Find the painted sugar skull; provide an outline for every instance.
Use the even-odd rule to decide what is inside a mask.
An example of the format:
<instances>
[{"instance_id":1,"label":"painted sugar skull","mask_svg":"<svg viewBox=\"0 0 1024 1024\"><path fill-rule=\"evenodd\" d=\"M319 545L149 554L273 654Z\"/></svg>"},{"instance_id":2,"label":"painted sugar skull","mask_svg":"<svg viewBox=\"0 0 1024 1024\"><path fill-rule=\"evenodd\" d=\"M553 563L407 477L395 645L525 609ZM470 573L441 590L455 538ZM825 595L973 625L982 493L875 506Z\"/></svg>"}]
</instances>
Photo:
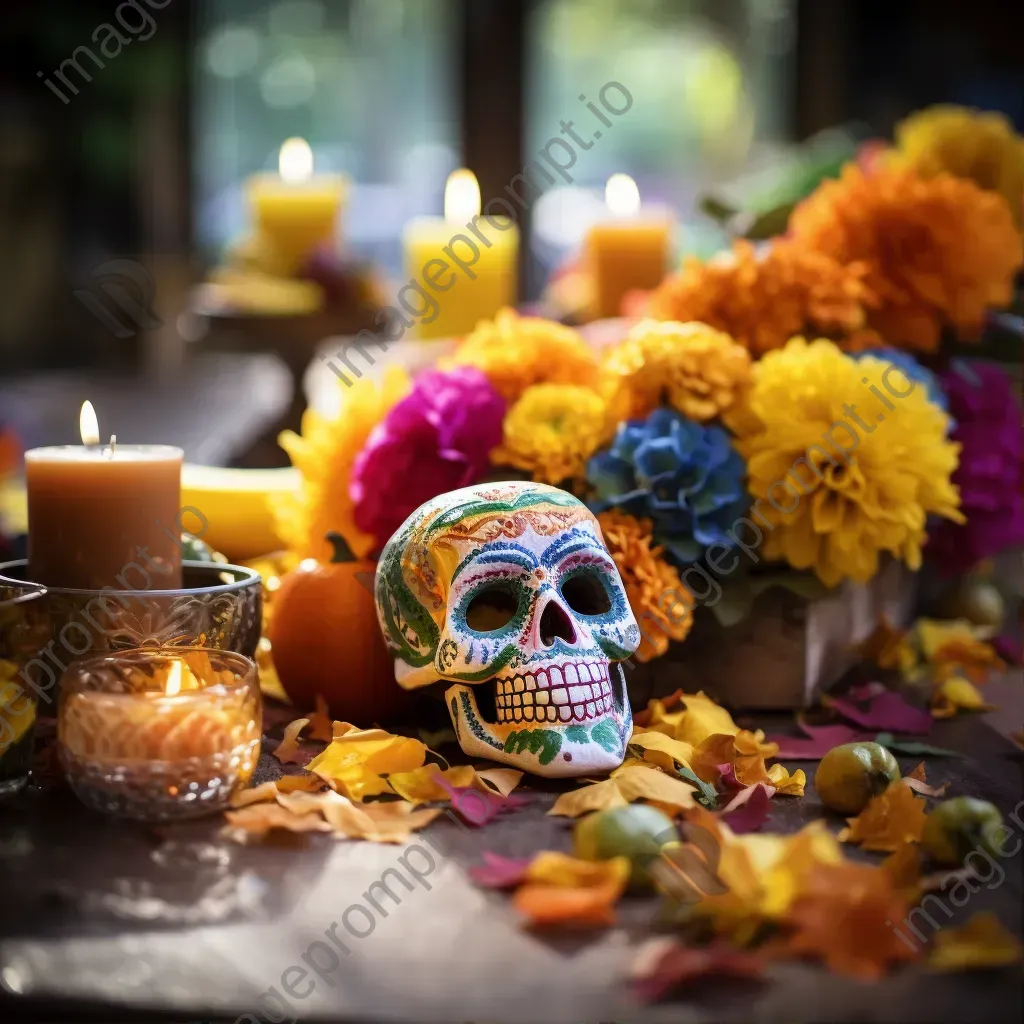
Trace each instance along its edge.
<instances>
[{"instance_id":1,"label":"painted sugar skull","mask_svg":"<svg viewBox=\"0 0 1024 1024\"><path fill-rule=\"evenodd\" d=\"M632 724L622 668L616 664L635 650L641 637L613 560L605 548L598 523L586 506L563 490L529 482L479 484L442 495L418 508L387 543L377 567L375 591L379 622L396 661L396 679L406 690L450 680L444 696L462 749L469 755L502 761L543 776L569 776L613 769L621 763Z\"/></svg>"}]
</instances>

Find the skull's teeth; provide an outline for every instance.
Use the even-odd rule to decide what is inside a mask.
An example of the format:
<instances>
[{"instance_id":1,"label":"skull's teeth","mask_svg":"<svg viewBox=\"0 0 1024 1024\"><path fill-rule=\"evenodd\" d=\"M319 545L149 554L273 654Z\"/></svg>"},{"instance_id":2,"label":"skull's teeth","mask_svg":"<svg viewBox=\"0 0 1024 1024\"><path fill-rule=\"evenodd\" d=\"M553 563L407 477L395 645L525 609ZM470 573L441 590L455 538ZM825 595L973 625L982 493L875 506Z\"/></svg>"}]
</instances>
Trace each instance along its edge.
<instances>
[{"instance_id":1,"label":"skull's teeth","mask_svg":"<svg viewBox=\"0 0 1024 1024\"><path fill-rule=\"evenodd\" d=\"M613 692L607 669L607 663L593 662L541 669L534 674L519 675L496 682L496 706L498 723L525 723L544 722L567 724L594 719L611 711L613 706Z\"/></svg>"}]
</instances>

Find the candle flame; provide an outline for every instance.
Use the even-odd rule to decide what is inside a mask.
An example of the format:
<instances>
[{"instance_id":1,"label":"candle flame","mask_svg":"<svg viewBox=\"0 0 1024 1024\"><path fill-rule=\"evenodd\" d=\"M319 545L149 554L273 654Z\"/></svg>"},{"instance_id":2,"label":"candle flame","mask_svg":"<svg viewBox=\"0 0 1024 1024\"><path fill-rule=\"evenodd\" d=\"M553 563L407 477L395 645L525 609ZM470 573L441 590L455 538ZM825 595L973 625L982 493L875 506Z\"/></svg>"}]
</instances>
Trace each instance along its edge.
<instances>
[{"instance_id":1,"label":"candle flame","mask_svg":"<svg viewBox=\"0 0 1024 1024\"><path fill-rule=\"evenodd\" d=\"M97 416L91 402L87 400L82 405L80 413L80 432L82 443L88 446L94 446L99 444L99 432Z\"/></svg>"},{"instance_id":2,"label":"candle flame","mask_svg":"<svg viewBox=\"0 0 1024 1024\"><path fill-rule=\"evenodd\" d=\"M446 184L444 200L444 212L445 220L451 223L466 223L481 212L481 194L476 176L469 169L459 169L450 174Z\"/></svg>"},{"instance_id":3,"label":"candle flame","mask_svg":"<svg viewBox=\"0 0 1024 1024\"><path fill-rule=\"evenodd\" d=\"M313 152L306 140L298 137L288 138L282 145L279 154L279 172L282 179L289 183L298 183L308 180L313 174Z\"/></svg>"},{"instance_id":4,"label":"candle flame","mask_svg":"<svg viewBox=\"0 0 1024 1024\"><path fill-rule=\"evenodd\" d=\"M610 211L617 216L628 216L635 215L640 209L640 196L638 188L634 180L627 174L617 173L610 176L606 184L605 195L606 203Z\"/></svg>"},{"instance_id":5,"label":"candle flame","mask_svg":"<svg viewBox=\"0 0 1024 1024\"><path fill-rule=\"evenodd\" d=\"M164 693L168 696L175 696L180 692L182 683L182 665L181 661L176 660L171 663Z\"/></svg>"}]
</instances>

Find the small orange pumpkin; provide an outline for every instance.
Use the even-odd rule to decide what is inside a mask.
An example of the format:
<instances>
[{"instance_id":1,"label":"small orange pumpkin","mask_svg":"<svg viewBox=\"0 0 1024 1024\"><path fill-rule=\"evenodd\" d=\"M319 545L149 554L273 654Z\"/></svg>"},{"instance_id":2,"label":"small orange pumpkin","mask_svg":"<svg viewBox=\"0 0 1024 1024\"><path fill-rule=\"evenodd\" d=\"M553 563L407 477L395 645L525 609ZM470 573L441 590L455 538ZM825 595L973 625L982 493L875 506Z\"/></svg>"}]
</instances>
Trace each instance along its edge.
<instances>
[{"instance_id":1,"label":"small orange pumpkin","mask_svg":"<svg viewBox=\"0 0 1024 1024\"><path fill-rule=\"evenodd\" d=\"M295 570L285 575L274 597L269 634L274 665L283 688L294 705L301 710L313 709L317 693L326 700L334 718L365 727L401 712L409 703L409 697L395 682L393 660L386 647L377 622L373 593L374 561L356 559L341 534L331 533L326 536L336 550L329 564L306 558Z\"/></svg>"}]
</instances>

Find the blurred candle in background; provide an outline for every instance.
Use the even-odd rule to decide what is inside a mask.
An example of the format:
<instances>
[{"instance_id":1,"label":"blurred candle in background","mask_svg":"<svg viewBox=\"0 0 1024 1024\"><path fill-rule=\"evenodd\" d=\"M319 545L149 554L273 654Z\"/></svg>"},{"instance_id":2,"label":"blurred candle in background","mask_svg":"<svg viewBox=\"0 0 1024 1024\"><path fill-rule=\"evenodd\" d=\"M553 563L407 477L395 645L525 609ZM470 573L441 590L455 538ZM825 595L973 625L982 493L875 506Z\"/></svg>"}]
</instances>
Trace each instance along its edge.
<instances>
[{"instance_id":1,"label":"blurred candle in background","mask_svg":"<svg viewBox=\"0 0 1024 1024\"><path fill-rule=\"evenodd\" d=\"M253 175L248 182L248 195L255 222L255 236L251 243L264 266L271 267L282 276L293 276L320 246L337 247L337 221L346 190L345 179L340 175L314 174L313 150L303 138L290 138L282 144L279 155L279 173Z\"/></svg>"},{"instance_id":2,"label":"blurred candle in background","mask_svg":"<svg viewBox=\"0 0 1024 1024\"><path fill-rule=\"evenodd\" d=\"M668 213L642 209L639 191L633 179L626 174L613 174L606 183L605 198L611 218L595 224L587 235L584 248L584 263L592 282L593 294L592 318L620 317L623 299L629 291L653 289L663 279L668 267L672 223Z\"/></svg>"},{"instance_id":3,"label":"blurred candle in background","mask_svg":"<svg viewBox=\"0 0 1024 1024\"><path fill-rule=\"evenodd\" d=\"M90 402L82 406L80 425L83 444L32 449L24 453L28 504L28 545L29 579L53 587L100 590L104 588L150 590L177 589L182 583L179 513L182 449L170 446L146 445L99 444L98 424Z\"/></svg>"},{"instance_id":4,"label":"blurred candle in background","mask_svg":"<svg viewBox=\"0 0 1024 1024\"><path fill-rule=\"evenodd\" d=\"M404 235L406 278L428 292L427 297L406 285L399 290L399 302L416 324L411 333L420 339L458 337L469 333L481 319L493 317L500 308L516 304L519 229L510 217L498 215L480 216L481 202L479 186L473 172L463 169L451 173L446 184L443 218L417 218L407 225Z\"/></svg>"}]
</instances>

